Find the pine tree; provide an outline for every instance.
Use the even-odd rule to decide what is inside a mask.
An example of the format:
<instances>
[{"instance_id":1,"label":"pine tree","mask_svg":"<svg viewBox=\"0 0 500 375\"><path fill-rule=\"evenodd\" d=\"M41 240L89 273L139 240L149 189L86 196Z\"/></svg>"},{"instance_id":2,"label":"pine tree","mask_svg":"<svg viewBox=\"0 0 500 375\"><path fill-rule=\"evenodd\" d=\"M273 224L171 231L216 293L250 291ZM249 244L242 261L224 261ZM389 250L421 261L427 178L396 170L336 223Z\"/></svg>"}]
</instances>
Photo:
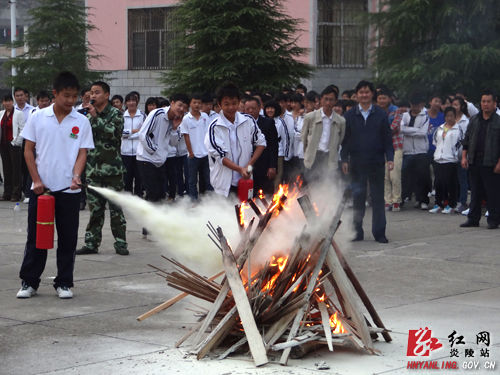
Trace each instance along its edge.
<instances>
[{"instance_id":1,"label":"pine tree","mask_svg":"<svg viewBox=\"0 0 500 375\"><path fill-rule=\"evenodd\" d=\"M471 98L477 101L480 90L484 88L500 89L500 78L497 74L500 70L500 2L496 0L383 0L381 6L382 12L370 15L370 20L377 30L380 43L375 52L375 65L379 81L397 89L401 95L416 89L444 94L453 93L461 89Z\"/></svg>"},{"instance_id":2,"label":"pine tree","mask_svg":"<svg viewBox=\"0 0 500 375\"><path fill-rule=\"evenodd\" d=\"M26 44L29 51L5 63L9 67L14 66L17 71L17 75L11 79L11 85L23 87L33 93L46 89L51 89L53 79L60 71L70 71L76 75L82 86L102 77L104 73L88 71L88 61L99 57L93 54L86 40L86 33L96 27L87 23L87 9L82 2L73 0L40 0L38 7L31 9L29 13L32 19L32 24L23 40L19 41L20 45Z\"/></svg>"},{"instance_id":3,"label":"pine tree","mask_svg":"<svg viewBox=\"0 0 500 375\"><path fill-rule=\"evenodd\" d=\"M168 88L165 93L179 92L212 91L224 81L231 80L242 89L248 89L273 92L286 86L298 83L300 79L310 76L312 69L309 65L297 60L306 50L297 46L296 33L299 29L299 21L284 14L280 0L183 0L175 13L178 33L173 49L177 60L172 70L165 73L162 80Z\"/></svg>"}]
</instances>

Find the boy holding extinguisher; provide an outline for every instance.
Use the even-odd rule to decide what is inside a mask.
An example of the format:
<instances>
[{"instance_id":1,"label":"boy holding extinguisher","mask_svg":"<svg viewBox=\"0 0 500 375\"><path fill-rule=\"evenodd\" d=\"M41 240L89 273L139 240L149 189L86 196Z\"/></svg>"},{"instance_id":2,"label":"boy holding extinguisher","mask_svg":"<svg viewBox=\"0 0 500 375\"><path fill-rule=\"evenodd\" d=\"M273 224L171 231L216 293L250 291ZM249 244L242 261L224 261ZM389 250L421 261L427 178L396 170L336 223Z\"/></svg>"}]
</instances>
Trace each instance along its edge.
<instances>
[{"instance_id":1,"label":"boy holding extinguisher","mask_svg":"<svg viewBox=\"0 0 500 375\"><path fill-rule=\"evenodd\" d=\"M73 274L79 222L79 210L81 182L80 178L86 163L87 150L94 148L91 128L88 119L74 109L80 87L77 79L71 72L62 72L54 79L53 90L55 101L53 105L35 112L30 118L22 133L26 143L24 157L33 182L30 193L28 212L28 232L23 261L20 272L22 286L17 294L17 298L29 298L36 294L47 259L47 249L36 248L37 205L39 195L50 189L55 200L55 224L58 236L57 255L57 275L54 281L54 286L60 299L72 298Z\"/></svg>"},{"instance_id":2,"label":"boy holding extinguisher","mask_svg":"<svg viewBox=\"0 0 500 375\"><path fill-rule=\"evenodd\" d=\"M262 153L266 146L266 141L255 121L251 116L238 112L241 97L238 87L229 82L222 85L217 91L217 100L221 110L218 117L211 122L205 137L205 145L208 150L210 173L210 182L216 193L227 197L230 192L237 193L239 179L250 179L252 166Z\"/></svg>"}]
</instances>

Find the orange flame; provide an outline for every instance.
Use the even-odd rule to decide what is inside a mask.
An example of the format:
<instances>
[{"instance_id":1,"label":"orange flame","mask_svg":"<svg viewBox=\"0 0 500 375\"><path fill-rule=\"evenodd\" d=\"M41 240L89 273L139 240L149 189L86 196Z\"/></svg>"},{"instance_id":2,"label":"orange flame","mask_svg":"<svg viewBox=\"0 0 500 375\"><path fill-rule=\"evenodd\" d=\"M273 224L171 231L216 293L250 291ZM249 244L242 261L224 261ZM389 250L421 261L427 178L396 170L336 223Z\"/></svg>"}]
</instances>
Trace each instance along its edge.
<instances>
[{"instance_id":1,"label":"orange flame","mask_svg":"<svg viewBox=\"0 0 500 375\"><path fill-rule=\"evenodd\" d=\"M261 188L258 193L258 197L261 199L265 198L265 194L264 196L263 191Z\"/></svg>"},{"instance_id":2,"label":"orange flame","mask_svg":"<svg viewBox=\"0 0 500 375\"><path fill-rule=\"evenodd\" d=\"M337 317L338 312L335 312L330 318L330 325L332 329L332 333L337 334L341 334L346 333L341 321Z\"/></svg>"},{"instance_id":3,"label":"orange flame","mask_svg":"<svg viewBox=\"0 0 500 375\"><path fill-rule=\"evenodd\" d=\"M275 273L270 280L266 283L262 289L262 291L271 290L274 285L276 281L279 276L284 270L286 266L288 260L288 256L280 257L278 257L272 256L270 264L271 267L278 267L278 272Z\"/></svg>"},{"instance_id":4,"label":"orange flame","mask_svg":"<svg viewBox=\"0 0 500 375\"><path fill-rule=\"evenodd\" d=\"M248 203L244 202L241 205L239 210L240 212L239 219L240 217L240 224L241 226L245 226L245 210L247 210L251 208L251 207Z\"/></svg>"},{"instance_id":5,"label":"orange flame","mask_svg":"<svg viewBox=\"0 0 500 375\"><path fill-rule=\"evenodd\" d=\"M272 202L269 211L271 211L278 207L278 206L282 204L281 200L282 196L284 196L288 195L288 184L282 185L280 183L279 187L278 192L274 194Z\"/></svg>"}]
</instances>

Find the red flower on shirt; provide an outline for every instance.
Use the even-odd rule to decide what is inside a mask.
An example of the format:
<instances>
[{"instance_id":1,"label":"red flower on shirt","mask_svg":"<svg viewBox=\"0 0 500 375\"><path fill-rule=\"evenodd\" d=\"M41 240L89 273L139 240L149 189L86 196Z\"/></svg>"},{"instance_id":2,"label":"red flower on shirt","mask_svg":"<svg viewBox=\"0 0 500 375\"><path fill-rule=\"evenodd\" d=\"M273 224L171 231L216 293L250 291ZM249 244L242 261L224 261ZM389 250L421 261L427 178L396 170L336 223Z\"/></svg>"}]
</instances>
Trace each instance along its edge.
<instances>
[{"instance_id":1,"label":"red flower on shirt","mask_svg":"<svg viewBox=\"0 0 500 375\"><path fill-rule=\"evenodd\" d=\"M76 126L72 128L72 133L76 135L79 133L79 128Z\"/></svg>"}]
</instances>

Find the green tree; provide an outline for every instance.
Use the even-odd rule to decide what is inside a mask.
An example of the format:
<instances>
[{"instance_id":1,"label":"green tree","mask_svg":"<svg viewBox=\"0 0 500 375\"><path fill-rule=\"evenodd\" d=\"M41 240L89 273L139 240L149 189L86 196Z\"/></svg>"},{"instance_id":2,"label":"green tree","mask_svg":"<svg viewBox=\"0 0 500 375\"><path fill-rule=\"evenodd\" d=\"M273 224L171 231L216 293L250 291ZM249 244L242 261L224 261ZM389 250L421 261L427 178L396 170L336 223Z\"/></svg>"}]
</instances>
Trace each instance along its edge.
<instances>
[{"instance_id":1,"label":"green tree","mask_svg":"<svg viewBox=\"0 0 500 375\"><path fill-rule=\"evenodd\" d=\"M453 93L458 89L463 90L473 99L477 100L481 88L500 89L500 78L497 74L500 70L500 2L496 0L382 0L381 12L369 16L369 20L378 32L377 38L381 41L375 52L375 65L378 76L377 80L397 89L401 95L416 89L444 94Z\"/></svg>"},{"instance_id":2,"label":"green tree","mask_svg":"<svg viewBox=\"0 0 500 375\"><path fill-rule=\"evenodd\" d=\"M178 36L173 48L177 60L173 68L164 74L162 81L167 87L166 94L178 91L189 92L202 91L212 91L224 81L231 80L242 89L254 89L264 91L275 91L285 86L298 83L300 79L310 76L313 68L297 59L306 51L297 45L296 36L300 21L286 15L279 0L183 0L176 13Z\"/></svg>"},{"instance_id":3,"label":"green tree","mask_svg":"<svg viewBox=\"0 0 500 375\"><path fill-rule=\"evenodd\" d=\"M93 54L86 40L86 33L96 27L87 23L87 9L82 2L73 0L40 0L38 7L31 9L29 13L32 19L32 24L23 40L19 41L19 45L27 44L28 52L7 61L7 67L15 66L18 75L11 78L10 85L23 87L33 93L43 89L51 89L53 79L60 71L70 71L76 75L82 85L87 84L104 76L102 72L89 71L88 66L89 61L98 57Z\"/></svg>"}]
</instances>

